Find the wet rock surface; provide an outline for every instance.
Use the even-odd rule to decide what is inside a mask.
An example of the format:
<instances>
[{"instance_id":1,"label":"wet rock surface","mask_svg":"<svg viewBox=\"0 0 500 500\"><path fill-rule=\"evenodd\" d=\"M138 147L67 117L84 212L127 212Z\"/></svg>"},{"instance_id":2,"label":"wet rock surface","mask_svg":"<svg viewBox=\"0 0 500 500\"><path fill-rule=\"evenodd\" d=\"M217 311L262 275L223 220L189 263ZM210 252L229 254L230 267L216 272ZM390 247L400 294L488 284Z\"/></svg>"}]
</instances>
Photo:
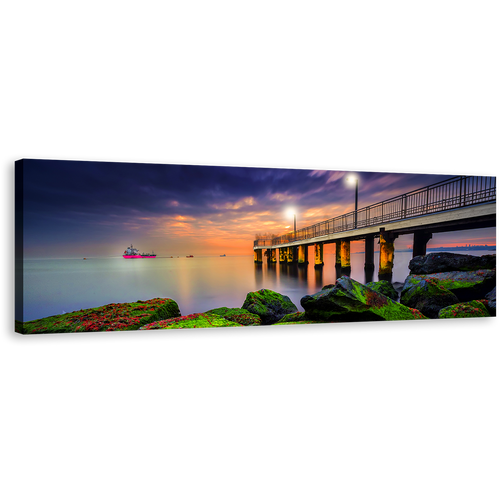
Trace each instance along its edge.
<instances>
[{"instance_id":1,"label":"wet rock surface","mask_svg":"<svg viewBox=\"0 0 500 500\"><path fill-rule=\"evenodd\" d=\"M418 256L412 259L409 264L410 274L426 274L455 271L471 271L485 269L494 269L496 266L496 254L490 255L479 256L466 255L444 252L438 252L434 253L430 253L424 256Z\"/></svg>"},{"instance_id":2,"label":"wet rock surface","mask_svg":"<svg viewBox=\"0 0 500 500\"><path fill-rule=\"evenodd\" d=\"M274 324L287 314L298 312L298 310L289 297L268 289L262 289L255 292L249 292L242 306L242 308L260 317L263 325L267 325Z\"/></svg>"}]
</instances>

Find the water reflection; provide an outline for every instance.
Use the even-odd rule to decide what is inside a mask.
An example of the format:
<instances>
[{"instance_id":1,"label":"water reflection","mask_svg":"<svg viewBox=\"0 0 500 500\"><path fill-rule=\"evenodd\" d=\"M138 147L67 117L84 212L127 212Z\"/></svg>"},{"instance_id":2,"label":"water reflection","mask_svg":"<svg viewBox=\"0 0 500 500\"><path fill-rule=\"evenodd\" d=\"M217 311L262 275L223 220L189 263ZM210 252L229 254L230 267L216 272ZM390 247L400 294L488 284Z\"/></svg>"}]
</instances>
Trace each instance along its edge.
<instances>
[{"instance_id":1,"label":"water reflection","mask_svg":"<svg viewBox=\"0 0 500 500\"><path fill-rule=\"evenodd\" d=\"M255 280L255 284L258 289L261 289L264 281L263 276L263 265L261 264L255 264L254 270Z\"/></svg>"},{"instance_id":2,"label":"water reflection","mask_svg":"<svg viewBox=\"0 0 500 500\"><path fill-rule=\"evenodd\" d=\"M314 270L315 278L315 282L316 288L321 289L323 285L323 267L319 268L315 268Z\"/></svg>"}]
</instances>

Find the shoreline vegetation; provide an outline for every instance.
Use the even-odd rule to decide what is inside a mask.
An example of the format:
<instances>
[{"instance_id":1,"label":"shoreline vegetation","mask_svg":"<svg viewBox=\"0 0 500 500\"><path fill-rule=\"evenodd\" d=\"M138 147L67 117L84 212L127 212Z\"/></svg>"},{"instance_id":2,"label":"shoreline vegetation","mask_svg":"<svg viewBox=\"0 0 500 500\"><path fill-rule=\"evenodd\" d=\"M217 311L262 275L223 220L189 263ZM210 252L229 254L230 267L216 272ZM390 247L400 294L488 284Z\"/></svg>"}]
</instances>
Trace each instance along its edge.
<instances>
[{"instance_id":1,"label":"shoreline vegetation","mask_svg":"<svg viewBox=\"0 0 500 500\"><path fill-rule=\"evenodd\" d=\"M326 285L316 293L302 297L300 303L305 312L299 312L297 306L286 296L272 290L264 289L248 293L244 302L240 308L221 307L198 313L183 316L176 301L171 298L157 298L127 303L111 304L25 322L16 321L15 332L29 334L137 330L235 327L269 325L288 325L326 323L479 317L496 316L496 254L490 254L479 257L445 252L437 252L413 258L409 264L410 272L402 286L397 289L387 280L362 284L346 276L339 277L335 283Z\"/></svg>"}]
</instances>

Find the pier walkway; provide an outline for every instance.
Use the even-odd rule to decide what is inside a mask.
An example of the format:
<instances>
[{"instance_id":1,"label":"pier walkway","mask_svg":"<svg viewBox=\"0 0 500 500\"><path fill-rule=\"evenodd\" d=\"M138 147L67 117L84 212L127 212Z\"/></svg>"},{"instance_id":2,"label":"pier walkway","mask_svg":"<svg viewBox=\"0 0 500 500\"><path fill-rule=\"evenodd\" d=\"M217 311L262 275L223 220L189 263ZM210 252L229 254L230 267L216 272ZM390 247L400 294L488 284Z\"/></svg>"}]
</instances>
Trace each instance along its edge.
<instances>
[{"instance_id":1,"label":"pier walkway","mask_svg":"<svg viewBox=\"0 0 500 500\"><path fill-rule=\"evenodd\" d=\"M426 246L434 233L492 227L496 227L496 177L458 176L427 186L297 230L272 239L259 239L254 241L254 262L261 265L265 254L270 262L295 263L300 266L308 264L308 245L314 245L314 256L315 268L324 266L323 256L324 244L336 244L336 266L347 272L350 270L350 242L354 240L365 240L365 270L374 270L374 239L379 238L380 248L379 271L379 279L391 279L394 257L394 240L400 235L413 233L413 257L426 254Z\"/></svg>"}]
</instances>

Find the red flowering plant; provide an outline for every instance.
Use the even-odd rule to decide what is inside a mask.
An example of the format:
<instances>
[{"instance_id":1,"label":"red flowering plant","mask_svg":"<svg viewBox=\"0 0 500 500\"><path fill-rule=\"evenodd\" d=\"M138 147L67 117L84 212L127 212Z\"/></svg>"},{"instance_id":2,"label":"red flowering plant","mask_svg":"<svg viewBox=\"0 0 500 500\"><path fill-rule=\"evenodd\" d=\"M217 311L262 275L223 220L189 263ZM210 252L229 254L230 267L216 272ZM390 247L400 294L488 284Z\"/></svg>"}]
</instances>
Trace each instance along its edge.
<instances>
[{"instance_id":1,"label":"red flowering plant","mask_svg":"<svg viewBox=\"0 0 500 500\"><path fill-rule=\"evenodd\" d=\"M23 323L22 328L22 333L32 334L37 333L55 333L78 332L136 330L141 326L151 322L181 316L177 303L173 300L168 298L156 298L150 300L127 303L114 303L99 307L82 310Z\"/></svg>"}]
</instances>

